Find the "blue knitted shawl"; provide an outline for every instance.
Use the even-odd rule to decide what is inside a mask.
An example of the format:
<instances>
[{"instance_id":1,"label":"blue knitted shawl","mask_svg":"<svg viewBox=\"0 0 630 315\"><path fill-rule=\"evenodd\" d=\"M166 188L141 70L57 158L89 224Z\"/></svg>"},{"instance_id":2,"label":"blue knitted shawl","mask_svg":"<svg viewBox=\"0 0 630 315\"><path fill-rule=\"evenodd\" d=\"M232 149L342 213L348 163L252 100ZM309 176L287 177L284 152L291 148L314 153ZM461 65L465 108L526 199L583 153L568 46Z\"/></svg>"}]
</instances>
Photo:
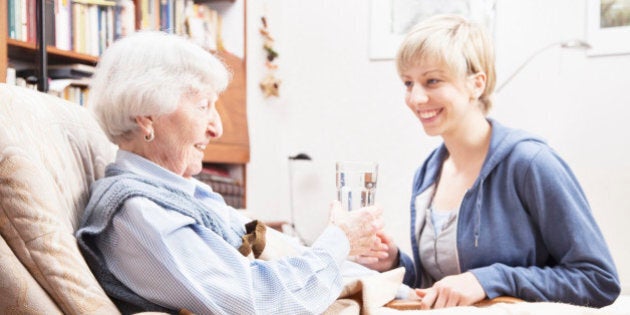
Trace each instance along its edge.
<instances>
[{"instance_id":1,"label":"blue knitted shawl","mask_svg":"<svg viewBox=\"0 0 630 315\"><path fill-rule=\"evenodd\" d=\"M192 218L199 224L205 226L219 235L227 242L238 249L242 242L241 236L243 232L221 226L221 222L216 213L210 211L199 201L179 189L160 182L153 181L122 169L114 164L110 164L105 170L105 177L92 184L90 199L83 216L81 226L76 232L76 236L79 247L91 270L101 285L123 314L150 311L177 313L177 311L167 309L146 300L135 293L118 280L107 268L103 255L96 245L96 240L107 228L115 215L122 207L127 199L135 197L142 197L147 198L166 209L176 211Z\"/></svg>"}]
</instances>

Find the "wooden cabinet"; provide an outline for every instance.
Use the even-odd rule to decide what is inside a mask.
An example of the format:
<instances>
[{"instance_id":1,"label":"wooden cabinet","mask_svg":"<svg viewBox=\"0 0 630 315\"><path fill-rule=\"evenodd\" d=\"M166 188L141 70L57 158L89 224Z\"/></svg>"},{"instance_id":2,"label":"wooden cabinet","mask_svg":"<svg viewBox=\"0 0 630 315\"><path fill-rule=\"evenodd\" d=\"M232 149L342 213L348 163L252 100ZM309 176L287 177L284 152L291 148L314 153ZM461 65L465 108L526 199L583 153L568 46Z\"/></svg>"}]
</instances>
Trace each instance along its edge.
<instances>
[{"instance_id":1,"label":"wooden cabinet","mask_svg":"<svg viewBox=\"0 0 630 315\"><path fill-rule=\"evenodd\" d=\"M0 49L0 82L4 82L6 81L8 62L7 48L8 30L8 1L0 1L0 31Z\"/></svg>"},{"instance_id":2,"label":"wooden cabinet","mask_svg":"<svg viewBox=\"0 0 630 315\"><path fill-rule=\"evenodd\" d=\"M223 136L219 139L210 143L206 150L204 160L210 162L233 163L247 163L249 160L249 138L247 121L246 116L246 73L244 60L239 58L228 52L218 52L218 57L223 60L231 70L233 74L232 82L219 98L217 104L217 108L222 118L224 131Z\"/></svg>"},{"instance_id":3,"label":"wooden cabinet","mask_svg":"<svg viewBox=\"0 0 630 315\"><path fill-rule=\"evenodd\" d=\"M220 96L218 103L218 110L222 118L224 130L223 136L219 139L210 143L205 151L204 163L209 166L218 166L225 169L245 187L246 177L246 165L250 160L246 100L246 86L245 39L246 4L245 0L237 0L226 3L243 9L241 14L230 13L231 18L240 18L243 31L239 34L223 34L231 36L242 36L242 57L230 52L230 47L226 47L226 51L220 51L215 53L230 69L233 75L232 81L225 92ZM10 62L27 63L36 63L37 53L37 48L35 44L9 38L8 31L8 1L0 0L0 82L6 82L7 69ZM52 46L47 46L48 64L63 64L80 63L94 65L98 62L98 57L71 51L62 50ZM215 3L225 6L225 1L204 0L195 2L203 2L211 5ZM244 196L241 205L246 205ZM135 4L140 4L140 0L135 0ZM136 10L140 7L136 5Z\"/></svg>"}]
</instances>

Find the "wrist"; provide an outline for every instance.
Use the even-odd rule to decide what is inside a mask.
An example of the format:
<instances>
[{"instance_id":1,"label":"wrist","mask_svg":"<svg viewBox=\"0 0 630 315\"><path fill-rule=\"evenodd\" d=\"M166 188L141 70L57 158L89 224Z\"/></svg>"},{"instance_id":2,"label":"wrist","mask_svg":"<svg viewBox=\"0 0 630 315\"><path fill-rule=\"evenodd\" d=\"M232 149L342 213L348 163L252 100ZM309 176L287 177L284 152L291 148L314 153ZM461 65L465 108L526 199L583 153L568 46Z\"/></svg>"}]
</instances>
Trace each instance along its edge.
<instances>
[{"instance_id":1,"label":"wrist","mask_svg":"<svg viewBox=\"0 0 630 315\"><path fill-rule=\"evenodd\" d=\"M390 269L392 269L396 268L400 266L400 251L398 247L396 247L396 251L394 257L395 255L394 261L393 261L391 266Z\"/></svg>"}]
</instances>

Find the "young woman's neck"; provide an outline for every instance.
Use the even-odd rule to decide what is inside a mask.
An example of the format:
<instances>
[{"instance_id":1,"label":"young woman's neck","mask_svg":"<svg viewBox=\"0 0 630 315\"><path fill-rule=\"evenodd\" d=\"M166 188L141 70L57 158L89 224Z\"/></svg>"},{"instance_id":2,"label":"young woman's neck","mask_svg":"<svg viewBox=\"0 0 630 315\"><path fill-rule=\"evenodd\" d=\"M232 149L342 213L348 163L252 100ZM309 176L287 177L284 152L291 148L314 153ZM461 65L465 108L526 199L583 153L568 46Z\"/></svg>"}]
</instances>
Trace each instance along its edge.
<instances>
[{"instance_id":1,"label":"young woman's neck","mask_svg":"<svg viewBox=\"0 0 630 315\"><path fill-rule=\"evenodd\" d=\"M482 163L485 158L490 143L491 133L491 126L487 119L482 116L481 118L477 117L470 119L464 123L452 134L443 137L447 149L449 153L449 158L455 166L461 166L473 164Z\"/></svg>"}]
</instances>

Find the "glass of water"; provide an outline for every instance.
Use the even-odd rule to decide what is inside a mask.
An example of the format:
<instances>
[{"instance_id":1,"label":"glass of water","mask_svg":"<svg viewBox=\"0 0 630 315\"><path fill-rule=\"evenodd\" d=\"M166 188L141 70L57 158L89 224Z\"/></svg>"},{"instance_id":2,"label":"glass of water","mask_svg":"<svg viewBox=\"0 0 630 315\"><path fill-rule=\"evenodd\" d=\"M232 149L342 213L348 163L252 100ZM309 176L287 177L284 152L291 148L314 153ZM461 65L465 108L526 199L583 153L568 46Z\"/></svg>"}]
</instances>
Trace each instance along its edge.
<instances>
[{"instance_id":1,"label":"glass of water","mask_svg":"<svg viewBox=\"0 0 630 315\"><path fill-rule=\"evenodd\" d=\"M336 174L337 198L341 203L344 209L349 211L372 205L374 204L378 169L378 164L375 162L351 161L341 161L336 163Z\"/></svg>"}]
</instances>

